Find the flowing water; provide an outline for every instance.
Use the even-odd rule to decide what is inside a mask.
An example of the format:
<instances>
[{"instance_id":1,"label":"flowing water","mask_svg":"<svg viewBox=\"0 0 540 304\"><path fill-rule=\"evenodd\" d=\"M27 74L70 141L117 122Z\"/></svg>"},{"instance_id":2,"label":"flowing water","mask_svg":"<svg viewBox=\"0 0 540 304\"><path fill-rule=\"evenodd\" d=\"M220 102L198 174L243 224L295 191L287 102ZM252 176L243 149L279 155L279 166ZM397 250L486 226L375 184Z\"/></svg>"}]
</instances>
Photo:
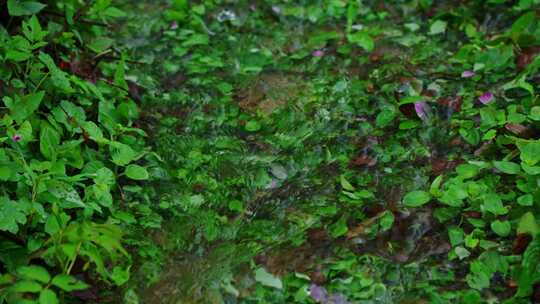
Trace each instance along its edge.
<instances>
[{"instance_id":1,"label":"flowing water","mask_svg":"<svg viewBox=\"0 0 540 304\"><path fill-rule=\"evenodd\" d=\"M154 173L163 177L153 182L156 190L147 197L163 208L161 230L156 232L155 241L164 251L138 267L138 277L143 303L256 303L251 296L258 293L269 303L285 303L285 298L264 293L256 285L252 270L262 268L277 277L289 277L294 287L304 277L312 284L332 286L337 293L346 294L350 287L358 289L350 303L396 303L397 299L425 303L422 297L406 297L416 288L413 282L433 275L432 265L441 264L441 272L465 273L467 267L445 259L451 248L444 225L437 219L449 216L431 207L403 208L401 201L406 193L416 189L427 189L436 177L451 171L477 151L475 145L456 134L454 117L461 109L464 90L460 78L443 70L445 51L454 52L458 49L452 42L466 39L449 33L450 42L438 41L444 48L429 47L431 36L415 34L425 15L406 25L410 32L387 25L403 22L414 6L402 4L394 6L375 1L355 4L359 14L347 13L351 6L347 1L284 1L219 1L193 10L194 18L178 19L163 17L163 11L171 7L165 3L142 2L129 7L139 21L119 28L119 36L124 38L124 51L140 63L125 74L133 80L143 113L140 125L149 133L152 146L164 161ZM357 46L347 45L347 31L361 31L368 23L377 46L372 50L360 36ZM372 286L366 276L353 286L331 282L330 278L349 282L379 271ZM421 96L430 103L398 103L408 95ZM356 269L347 280L345 264ZM452 6L452 2L440 2L438 11ZM485 22L500 25L501 19L486 18ZM464 286L462 281L451 287L458 289ZM337 299L323 303L346 303ZM463 104L471 110L471 101Z\"/></svg>"}]
</instances>

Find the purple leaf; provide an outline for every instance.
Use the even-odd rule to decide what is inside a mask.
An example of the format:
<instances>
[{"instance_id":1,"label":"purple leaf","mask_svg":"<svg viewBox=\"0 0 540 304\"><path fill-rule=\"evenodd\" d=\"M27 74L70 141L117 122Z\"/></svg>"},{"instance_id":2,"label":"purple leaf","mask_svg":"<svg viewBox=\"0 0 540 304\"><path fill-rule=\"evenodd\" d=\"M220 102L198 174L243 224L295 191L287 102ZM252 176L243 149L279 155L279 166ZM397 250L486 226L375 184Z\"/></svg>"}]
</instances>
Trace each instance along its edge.
<instances>
[{"instance_id":1,"label":"purple leaf","mask_svg":"<svg viewBox=\"0 0 540 304\"><path fill-rule=\"evenodd\" d=\"M328 293L324 287L319 286L315 284L312 284L309 289L309 293L311 298L317 303L323 303L327 301L328 297Z\"/></svg>"},{"instance_id":2,"label":"purple leaf","mask_svg":"<svg viewBox=\"0 0 540 304\"><path fill-rule=\"evenodd\" d=\"M475 72L473 71L466 70L468 71L463 71L461 75L462 78L469 78L475 76Z\"/></svg>"},{"instance_id":3,"label":"purple leaf","mask_svg":"<svg viewBox=\"0 0 540 304\"><path fill-rule=\"evenodd\" d=\"M486 105L492 102L494 98L494 95L490 92L485 92L485 93L481 95L478 99L482 104Z\"/></svg>"},{"instance_id":4,"label":"purple leaf","mask_svg":"<svg viewBox=\"0 0 540 304\"><path fill-rule=\"evenodd\" d=\"M330 297L330 301L327 303L336 304L348 304L348 302L346 298L343 294L339 293L335 294L334 294Z\"/></svg>"},{"instance_id":5,"label":"purple leaf","mask_svg":"<svg viewBox=\"0 0 540 304\"><path fill-rule=\"evenodd\" d=\"M312 56L315 57L323 57L325 54L323 50L316 50L312 52Z\"/></svg>"},{"instance_id":6,"label":"purple leaf","mask_svg":"<svg viewBox=\"0 0 540 304\"><path fill-rule=\"evenodd\" d=\"M14 142L18 142L22 140L22 135L18 134L14 134L12 137L12 139Z\"/></svg>"},{"instance_id":7,"label":"purple leaf","mask_svg":"<svg viewBox=\"0 0 540 304\"><path fill-rule=\"evenodd\" d=\"M427 119L428 116L430 112L430 108L428 104L424 102L415 102L414 104L414 108L418 117L423 120Z\"/></svg>"}]
</instances>

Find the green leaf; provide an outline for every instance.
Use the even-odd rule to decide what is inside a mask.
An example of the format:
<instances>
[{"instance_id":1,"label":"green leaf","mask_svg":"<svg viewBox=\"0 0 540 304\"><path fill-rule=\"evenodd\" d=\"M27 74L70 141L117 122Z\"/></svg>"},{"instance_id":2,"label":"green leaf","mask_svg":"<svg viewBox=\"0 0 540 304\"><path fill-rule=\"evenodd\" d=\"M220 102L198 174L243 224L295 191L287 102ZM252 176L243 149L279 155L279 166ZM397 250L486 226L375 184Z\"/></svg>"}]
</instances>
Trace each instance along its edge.
<instances>
[{"instance_id":1,"label":"green leaf","mask_svg":"<svg viewBox=\"0 0 540 304\"><path fill-rule=\"evenodd\" d=\"M4 98L4 102L10 110L10 116L20 124L37 110L45 94L44 90L39 92L26 95L21 98L17 98L16 101L11 100L8 98Z\"/></svg>"},{"instance_id":2,"label":"green leaf","mask_svg":"<svg viewBox=\"0 0 540 304\"><path fill-rule=\"evenodd\" d=\"M93 122L91 121L85 121L81 126L82 129L87 133L90 138L91 139L99 143L107 143L108 141L104 138L102 130Z\"/></svg>"},{"instance_id":3,"label":"green leaf","mask_svg":"<svg viewBox=\"0 0 540 304\"><path fill-rule=\"evenodd\" d=\"M472 288L479 290L489 287L491 274L490 274L488 269L481 261L475 260L470 265L470 273L466 276L466 280L469 286Z\"/></svg>"},{"instance_id":4,"label":"green leaf","mask_svg":"<svg viewBox=\"0 0 540 304\"><path fill-rule=\"evenodd\" d=\"M128 100L123 102L118 106L117 111L118 114L123 117L130 121L136 120L139 116L139 110L136 103L131 100ZM138 131L135 132L142 132L142 130Z\"/></svg>"},{"instance_id":5,"label":"green leaf","mask_svg":"<svg viewBox=\"0 0 540 304\"><path fill-rule=\"evenodd\" d=\"M10 289L12 292L25 293L25 292L34 293L40 292L42 289L42 285L34 281L28 280L22 280L24 281L19 281L12 285Z\"/></svg>"},{"instance_id":6,"label":"green leaf","mask_svg":"<svg viewBox=\"0 0 540 304\"><path fill-rule=\"evenodd\" d=\"M354 43L358 45L364 49L368 52L370 52L374 49L375 45L375 43L373 39L368 33L361 31L348 35L348 40L352 43Z\"/></svg>"},{"instance_id":7,"label":"green leaf","mask_svg":"<svg viewBox=\"0 0 540 304\"><path fill-rule=\"evenodd\" d=\"M33 134L32 125L30 122L31 121L25 120L20 126L16 133L22 135L23 138L20 143L26 143L30 142L33 138Z\"/></svg>"},{"instance_id":8,"label":"green leaf","mask_svg":"<svg viewBox=\"0 0 540 304\"><path fill-rule=\"evenodd\" d=\"M50 214L48 217L46 222L45 223L44 231L50 235L53 235L60 231L60 223L59 223L57 218L54 214Z\"/></svg>"},{"instance_id":9,"label":"green leaf","mask_svg":"<svg viewBox=\"0 0 540 304\"><path fill-rule=\"evenodd\" d=\"M403 199L403 204L408 207L418 207L423 205L427 203L431 200L431 196L428 192L422 191L413 191L406 194Z\"/></svg>"},{"instance_id":10,"label":"green leaf","mask_svg":"<svg viewBox=\"0 0 540 304\"><path fill-rule=\"evenodd\" d=\"M244 206L242 202L239 200L233 200L229 202L228 205L229 210L234 211L240 212L244 210Z\"/></svg>"},{"instance_id":11,"label":"green leaf","mask_svg":"<svg viewBox=\"0 0 540 304\"><path fill-rule=\"evenodd\" d=\"M19 229L18 224L26 224L26 215L22 212L20 204L18 204L12 201L6 196L2 196L0 199L0 231L7 231L16 234Z\"/></svg>"},{"instance_id":12,"label":"green leaf","mask_svg":"<svg viewBox=\"0 0 540 304\"><path fill-rule=\"evenodd\" d=\"M485 141L487 141L492 139L496 137L497 133L498 132L494 129L491 129L482 136L482 140Z\"/></svg>"},{"instance_id":13,"label":"green leaf","mask_svg":"<svg viewBox=\"0 0 540 304\"><path fill-rule=\"evenodd\" d=\"M271 163L270 168L272 175L278 179L283 180L287 179L288 175L287 170L286 168L279 164L272 164Z\"/></svg>"},{"instance_id":14,"label":"green leaf","mask_svg":"<svg viewBox=\"0 0 540 304\"><path fill-rule=\"evenodd\" d=\"M521 165L522 168L525 172L526 173L530 175L539 175L540 173L540 166L530 166L522 162ZM540 56L539 57L540 59Z\"/></svg>"},{"instance_id":15,"label":"green leaf","mask_svg":"<svg viewBox=\"0 0 540 304\"><path fill-rule=\"evenodd\" d=\"M480 134L478 130L476 129L467 129L461 128L459 131L459 133L463 138L466 142L474 146L478 144L480 141Z\"/></svg>"},{"instance_id":16,"label":"green leaf","mask_svg":"<svg viewBox=\"0 0 540 304\"><path fill-rule=\"evenodd\" d=\"M385 211L384 215L381 217L379 221L379 225L381 226L381 231L385 231L391 228L393 225L395 218L394 214L390 211Z\"/></svg>"},{"instance_id":17,"label":"green leaf","mask_svg":"<svg viewBox=\"0 0 540 304\"><path fill-rule=\"evenodd\" d=\"M57 296L55 292L49 289L45 289L41 291L39 298L39 304L58 304L59 302Z\"/></svg>"},{"instance_id":18,"label":"green leaf","mask_svg":"<svg viewBox=\"0 0 540 304\"><path fill-rule=\"evenodd\" d=\"M124 268L123 268L116 266L115 268L114 266L111 276L111 278L117 286L120 286L124 284L129 280L130 274L130 267Z\"/></svg>"},{"instance_id":19,"label":"green leaf","mask_svg":"<svg viewBox=\"0 0 540 304\"><path fill-rule=\"evenodd\" d=\"M340 183L343 189L346 190L350 191L354 191L355 189L347 180L342 174L340 177Z\"/></svg>"},{"instance_id":20,"label":"green leaf","mask_svg":"<svg viewBox=\"0 0 540 304\"><path fill-rule=\"evenodd\" d=\"M73 88L71 86L70 82L66 73L58 68L54 62L50 55L46 54L47 53L40 52L39 57L40 61L44 63L48 68L51 75L51 80L54 86L66 93L70 93L73 92Z\"/></svg>"},{"instance_id":21,"label":"green leaf","mask_svg":"<svg viewBox=\"0 0 540 304\"><path fill-rule=\"evenodd\" d=\"M517 234L522 234L526 233L530 234L534 236L538 234L540 231L534 215L532 212L528 212L524 214L523 214L518 223L517 230Z\"/></svg>"},{"instance_id":22,"label":"green leaf","mask_svg":"<svg viewBox=\"0 0 540 304\"><path fill-rule=\"evenodd\" d=\"M376 123L377 127L381 128L385 127L391 123L394 119L396 115L396 114L393 108L389 107L386 107L377 115L376 119Z\"/></svg>"},{"instance_id":23,"label":"green leaf","mask_svg":"<svg viewBox=\"0 0 540 304\"><path fill-rule=\"evenodd\" d=\"M99 169L95 172L96 176L95 175L94 180L96 184L113 185L116 183L114 173L109 169L105 167Z\"/></svg>"},{"instance_id":24,"label":"green leaf","mask_svg":"<svg viewBox=\"0 0 540 304\"><path fill-rule=\"evenodd\" d=\"M398 104L401 106L402 105L415 103L421 101L425 99L425 98L426 97L417 95L414 95L410 96L406 96L400 99Z\"/></svg>"},{"instance_id":25,"label":"green leaf","mask_svg":"<svg viewBox=\"0 0 540 304\"><path fill-rule=\"evenodd\" d=\"M497 220L491 223L491 229L498 235L502 237L505 237L509 235L511 231L511 225L509 221L503 221Z\"/></svg>"},{"instance_id":26,"label":"green leaf","mask_svg":"<svg viewBox=\"0 0 540 304\"><path fill-rule=\"evenodd\" d=\"M527 116L531 119L536 121L540 121L540 106L536 106L532 107L529 115Z\"/></svg>"},{"instance_id":27,"label":"green leaf","mask_svg":"<svg viewBox=\"0 0 540 304\"><path fill-rule=\"evenodd\" d=\"M29 20L25 21L23 21L23 33L26 38L30 41L35 42L40 42L41 44L42 39L46 36L48 32L47 31L43 31L38 19L34 14ZM34 49L36 48L35 45L31 48Z\"/></svg>"},{"instance_id":28,"label":"green leaf","mask_svg":"<svg viewBox=\"0 0 540 304\"><path fill-rule=\"evenodd\" d=\"M470 251L465 248L461 246L457 246L454 251L455 251L455 253L458 257L461 260L465 258L470 256Z\"/></svg>"},{"instance_id":29,"label":"green leaf","mask_svg":"<svg viewBox=\"0 0 540 304\"><path fill-rule=\"evenodd\" d=\"M81 290L88 288L88 285L72 276L64 274L60 274L56 276L52 280L51 284L60 288L65 291L72 292L70 291Z\"/></svg>"},{"instance_id":30,"label":"green leaf","mask_svg":"<svg viewBox=\"0 0 540 304\"><path fill-rule=\"evenodd\" d=\"M132 179L137 180L144 180L148 179L149 175L147 171L144 167L135 164L131 164L126 167L125 172L126 176Z\"/></svg>"},{"instance_id":31,"label":"green leaf","mask_svg":"<svg viewBox=\"0 0 540 304\"><path fill-rule=\"evenodd\" d=\"M356 195L358 197L366 199L369 198L373 198L375 197L373 193L373 192L363 189L355 192L354 191L354 195Z\"/></svg>"},{"instance_id":32,"label":"green leaf","mask_svg":"<svg viewBox=\"0 0 540 304\"><path fill-rule=\"evenodd\" d=\"M27 49L21 50L9 49L6 53L5 59L10 60L17 62L20 62L25 61L32 57L32 54L30 50L25 50Z\"/></svg>"},{"instance_id":33,"label":"green leaf","mask_svg":"<svg viewBox=\"0 0 540 304\"><path fill-rule=\"evenodd\" d=\"M517 164L512 162L504 161L495 161L494 164L495 167L500 171L507 174L516 174L520 173L520 166Z\"/></svg>"},{"instance_id":34,"label":"green leaf","mask_svg":"<svg viewBox=\"0 0 540 304\"><path fill-rule=\"evenodd\" d=\"M248 131L253 132L257 131L261 129L261 125L257 121L251 120L246 123L245 128Z\"/></svg>"},{"instance_id":35,"label":"green leaf","mask_svg":"<svg viewBox=\"0 0 540 304\"><path fill-rule=\"evenodd\" d=\"M270 287L281 289L283 288L283 285L280 279L267 272L263 267L259 268L255 271L255 280L263 285Z\"/></svg>"},{"instance_id":36,"label":"green leaf","mask_svg":"<svg viewBox=\"0 0 540 304\"><path fill-rule=\"evenodd\" d=\"M120 166L124 166L128 164L132 161L136 159L138 155L137 154L131 147L125 144L118 142L111 142L110 146L112 159L112 162Z\"/></svg>"},{"instance_id":37,"label":"green leaf","mask_svg":"<svg viewBox=\"0 0 540 304\"><path fill-rule=\"evenodd\" d=\"M521 152L520 157L522 161L523 162L529 166L533 166L540 161L540 142L538 139L537 141L533 141L522 144L518 144L518 147Z\"/></svg>"},{"instance_id":38,"label":"green leaf","mask_svg":"<svg viewBox=\"0 0 540 304\"><path fill-rule=\"evenodd\" d=\"M448 229L448 234L451 245L454 247L464 242L464 233L462 229L458 227L452 227Z\"/></svg>"},{"instance_id":39,"label":"green leaf","mask_svg":"<svg viewBox=\"0 0 540 304\"><path fill-rule=\"evenodd\" d=\"M22 277L26 279L39 281L43 283L48 283L50 280L50 276L47 270L43 267L34 265L29 265L31 266L24 266L20 267L17 269L17 273Z\"/></svg>"},{"instance_id":40,"label":"green leaf","mask_svg":"<svg viewBox=\"0 0 540 304\"><path fill-rule=\"evenodd\" d=\"M508 257L500 254L495 250L491 250L483 253L478 257L486 267L491 275L499 271L501 274L507 274L509 269Z\"/></svg>"},{"instance_id":41,"label":"green leaf","mask_svg":"<svg viewBox=\"0 0 540 304\"><path fill-rule=\"evenodd\" d=\"M399 127L400 130L405 130L412 129L417 127L422 124L418 121L414 120L408 120L400 122Z\"/></svg>"},{"instance_id":42,"label":"green leaf","mask_svg":"<svg viewBox=\"0 0 540 304\"><path fill-rule=\"evenodd\" d=\"M476 166L471 164L460 164L456 169L456 171L459 175L461 177L464 179L466 179L474 177L478 174L479 170L480 169Z\"/></svg>"},{"instance_id":43,"label":"green leaf","mask_svg":"<svg viewBox=\"0 0 540 304\"><path fill-rule=\"evenodd\" d=\"M48 191L57 201L62 208L83 208L87 207L81 198L78 192L71 184L67 183L61 181L56 179L51 180L47 181L47 185Z\"/></svg>"},{"instance_id":44,"label":"green leaf","mask_svg":"<svg viewBox=\"0 0 540 304\"><path fill-rule=\"evenodd\" d=\"M529 244L527 248L523 254L522 263L518 273L519 273L518 282L518 290L516 295L519 297L525 297L530 295L533 291L533 285L540 281L540 238L536 237Z\"/></svg>"},{"instance_id":45,"label":"green leaf","mask_svg":"<svg viewBox=\"0 0 540 304\"><path fill-rule=\"evenodd\" d=\"M439 199L441 202L447 205L454 207L459 207L463 205L463 199L467 198L468 197L468 193L465 185L459 184L451 184L448 188Z\"/></svg>"},{"instance_id":46,"label":"green leaf","mask_svg":"<svg viewBox=\"0 0 540 304\"><path fill-rule=\"evenodd\" d=\"M519 197L518 196L517 202L519 205L524 206L531 206L533 205L533 201L534 199L532 194L526 194Z\"/></svg>"},{"instance_id":47,"label":"green leaf","mask_svg":"<svg viewBox=\"0 0 540 304\"><path fill-rule=\"evenodd\" d=\"M88 44L88 48L97 53L100 53L111 47L114 42L114 40L110 38L106 37L99 37L92 40L92 42Z\"/></svg>"},{"instance_id":48,"label":"green leaf","mask_svg":"<svg viewBox=\"0 0 540 304\"><path fill-rule=\"evenodd\" d=\"M58 147L60 143L60 134L52 127L47 123L43 123L41 128L40 137L40 150L43 156L51 161L55 157Z\"/></svg>"},{"instance_id":49,"label":"green leaf","mask_svg":"<svg viewBox=\"0 0 540 304\"><path fill-rule=\"evenodd\" d=\"M429 34L431 35L435 35L443 33L446 31L447 23L446 21L441 20L437 20L431 24Z\"/></svg>"},{"instance_id":50,"label":"green leaf","mask_svg":"<svg viewBox=\"0 0 540 304\"><path fill-rule=\"evenodd\" d=\"M502 215L508 213L508 211L506 207L502 204L502 201L500 197L495 193L489 193L485 195L484 196L484 205L483 205L486 211L490 212L496 215Z\"/></svg>"},{"instance_id":51,"label":"green leaf","mask_svg":"<svg viewBox=\"0 0 540 304\"><path fill-rule=\"evenodd\" d=\"M512 25L510 31L510 35L513 40L517 43L519 42L521 36L525 35L529 32L528 29L535 25L536 21L536 15L533 11L526 13L518 18Z\"/></svg>"},{"instance_id":52,"label":"green leaf","mask_svg":"<svg viewBox=\"0 0 540 304\"><path fill-rule=\"evenodd\" d=\"M347 233L348 231L348 229L345 218L343 217L329 227L330 229L330 233L332 237L337 238Z\"/></svg>"},{"instance_id":53,"label":"green leaf","mask_svg":"<svg viewBox=\"0 0 540 304\"><path fill-rule=\"evenodd\" d=\"M47 6L46 5L38 2L32 1L12 0L8 0L7 3L8 11L9 15L13 16L17 16L32 15L37 13Z\"/></svg>"},{"instance_id":54,"label":"green leaf","mask_svg":"<svg viewBox=\"0 0 540 304\"><path fill-rule=\"evenodd\" d=\"M124 56L122 53L121 60L117 63L116 68L115 74L114 76L115 84L124 89L124 90L128 90L128 85L125 79L125 71L124 67L125 63Z\"/></svg>"},{"instance_id":55,"label":"green leaf","mask_svg":"<svg viewBox=\"0 0 540 304\"><path fill-rule=\"evenodd\" d=\"M443 178L443 175L438 175L433 181L430 186L430 194L435 197L439 197L441 195L441 191L440 189Z\"/></svg>"},{"instance_id":56,"label":"green leaf","mask_svg":"<svg viewBox=\"0 0 540 304\"><path fill-rule=\"evenodd\" d=\"M474 248L478 246L479 240L480 239L475 238L472 233L467 235L466 236L464 240L465 246L470 248Z\"/></svg>"}]
</instances>

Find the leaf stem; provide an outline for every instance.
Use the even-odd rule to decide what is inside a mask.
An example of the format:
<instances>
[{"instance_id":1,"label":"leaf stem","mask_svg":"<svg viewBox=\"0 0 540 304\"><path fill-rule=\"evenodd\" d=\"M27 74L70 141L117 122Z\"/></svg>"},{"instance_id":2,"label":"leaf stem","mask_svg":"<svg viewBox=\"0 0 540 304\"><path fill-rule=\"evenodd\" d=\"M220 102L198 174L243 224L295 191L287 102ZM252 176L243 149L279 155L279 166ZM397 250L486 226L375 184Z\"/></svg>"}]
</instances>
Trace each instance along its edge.
<instances>
[{"instance_id":1,"label":"leaf stem","mask_svg":"<svg viewBox=\"0 0 540 304\"><path fill-rule=\"evenodd\" d=\"M46 73L41 79L34 90L34 93L37 92L40 87L46 78L50 75L50 71Z\"/></svg>"}]
</instances>

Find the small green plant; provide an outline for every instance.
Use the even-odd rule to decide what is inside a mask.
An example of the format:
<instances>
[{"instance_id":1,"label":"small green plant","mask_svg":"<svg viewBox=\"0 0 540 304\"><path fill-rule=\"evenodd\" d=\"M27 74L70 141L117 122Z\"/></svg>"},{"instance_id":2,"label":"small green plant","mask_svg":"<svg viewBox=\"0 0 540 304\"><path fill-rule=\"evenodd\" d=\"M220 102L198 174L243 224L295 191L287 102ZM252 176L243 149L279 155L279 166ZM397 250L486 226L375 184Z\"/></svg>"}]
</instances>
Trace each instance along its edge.
<instances>
[{"instance_id":1,"label":"small green plant","mask_svg":"<svg viewBox=\"0 0 540 304\"><path fill-rule=\"evenodd\" d=\"M118 202L118 183L124 180L139 180L149 178L146 169L134 163L144 155L144 132L131 126L138 109L127 97L127 87L123 75L124 61L117 60L114 79L109 80L107 76L98 76L98 71L83 71L88 51L76 45L87 45L88 41L95 38L91 21L77 22L73 16L90 10L87 16L96 16L103 12L112 12L115 8L104 3L89 6L70 1L62 1L46 6L38 2L9 0L7 4L7 27L0 27L0 61L0 90L2 97L0 132L0 193L0 302L16 303L56 303L69 301L71 292L86 289L100 281L114 285L122 285L129 279L131 260L129 253L123 247L121 221L114 218L122 209ZM67 23L63 25L46 16L58 13L65 16Z\"/></svg>"},{"instance_id":2,"label":"small green plant","mask_svg":"<svg viewBox=\"0 0 540 304\"><path fill-rule=\"evenodd\" d=\"M341 0L195 1L7 1L0 2L0 210L0 303L487 303L533 303L540 298L540 138L539 71L540 65L540 25L537 1L347 1Z\"/></svg>"}]
</instances>

